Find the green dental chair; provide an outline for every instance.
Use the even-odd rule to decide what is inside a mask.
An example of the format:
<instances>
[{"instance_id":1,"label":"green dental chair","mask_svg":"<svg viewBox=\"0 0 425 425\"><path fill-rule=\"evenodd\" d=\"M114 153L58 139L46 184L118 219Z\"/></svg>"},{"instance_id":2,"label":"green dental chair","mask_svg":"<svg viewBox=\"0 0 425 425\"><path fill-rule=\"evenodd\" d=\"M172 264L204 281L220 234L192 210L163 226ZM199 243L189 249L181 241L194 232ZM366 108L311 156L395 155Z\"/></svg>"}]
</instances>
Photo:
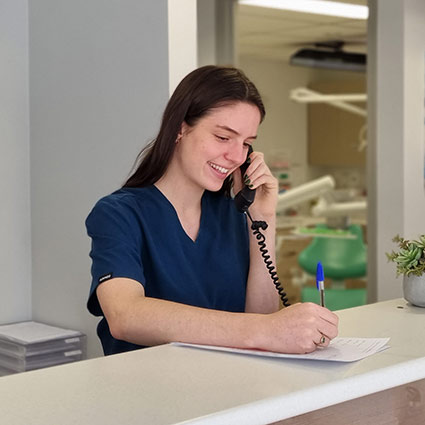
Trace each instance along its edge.
<instances>
[{"instance_id":1,"label":"green dental chair","mask_svg":"<svg viewBox=\"0 0 425 425\"><path fill-rule=\"evenodd\" d=\"M325 278L331 279L333 286L325 291L325 306L331 310L336 310L353 307L366 304L367 298L367 293L365 288L355 289L348 289L344 287L344 280L350 278L361 278L366 276L367 252L367 248L363 241L362 230L359 225L350 225L347 229L352 237L348 238L326 237L314 237L312 242L299 254L298 261L301 268L307 273L315 277L317 264L320 260L323 266ZM319 303L319 294L316 287L311 287L305 286L301 292L301 301ZM328 226L322 224L315 227L319 232Z\"/></svg>"}]
</instances>

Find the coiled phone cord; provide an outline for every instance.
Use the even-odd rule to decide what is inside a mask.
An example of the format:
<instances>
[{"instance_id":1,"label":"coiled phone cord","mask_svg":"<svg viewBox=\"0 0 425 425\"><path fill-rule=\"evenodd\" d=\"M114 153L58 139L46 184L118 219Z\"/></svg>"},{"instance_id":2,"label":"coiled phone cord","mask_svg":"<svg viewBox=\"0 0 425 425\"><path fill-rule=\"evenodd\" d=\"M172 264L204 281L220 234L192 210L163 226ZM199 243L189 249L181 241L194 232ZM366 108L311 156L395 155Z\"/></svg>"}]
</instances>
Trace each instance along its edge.
<instances>
[{"instance_id":1,"label":"coiled phone cord","mask_svg":"<svg viewBox=\"0 0 425 425\"><path fill-rule=\"evenodd\" d=\"M264 234L261 233L260 229L265 230L267 229L268 225L265 221L259 221L253 220L248 210L245 211L251 222L251 228L257 240L258 245L265 264L273 282L278 292L284 306L286 307L290 306L287 296L279 280L275 267L270 259L270 256L266 247L265 238Z\"/></svg>"}]
</instances>

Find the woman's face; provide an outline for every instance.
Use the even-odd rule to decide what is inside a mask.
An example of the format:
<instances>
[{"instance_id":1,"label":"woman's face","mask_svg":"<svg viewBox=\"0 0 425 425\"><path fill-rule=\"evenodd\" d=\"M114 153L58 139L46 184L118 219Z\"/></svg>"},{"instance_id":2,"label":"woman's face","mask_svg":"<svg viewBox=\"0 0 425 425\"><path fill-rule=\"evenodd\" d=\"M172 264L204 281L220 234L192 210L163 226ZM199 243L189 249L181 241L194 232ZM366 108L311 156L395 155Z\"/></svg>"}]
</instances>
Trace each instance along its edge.
<instances>
[{"instance_id":1,"label":"woman's face","mask_svg":"<svg viewBox=\"0 0 425 425\"><path fill-rule=\"evenodd\" d=\"M246 160L249 145L255 140L261 118L260 112L256 106L243 102L238 102L213 109L193 126L182 123L181 136L176 147L174 157L180 173L190 185L212 191L218 191L227 177Z\"/></svg>"}]
</instances>

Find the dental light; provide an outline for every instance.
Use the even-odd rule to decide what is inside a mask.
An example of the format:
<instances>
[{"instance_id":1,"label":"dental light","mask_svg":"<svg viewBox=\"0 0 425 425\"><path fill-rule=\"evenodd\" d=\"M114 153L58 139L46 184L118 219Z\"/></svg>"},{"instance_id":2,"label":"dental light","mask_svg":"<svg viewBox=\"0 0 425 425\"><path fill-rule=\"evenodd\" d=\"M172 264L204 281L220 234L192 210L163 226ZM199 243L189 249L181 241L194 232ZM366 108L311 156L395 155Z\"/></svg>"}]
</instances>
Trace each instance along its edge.
<instances>
[{"instance_id":1,"label":"dental light","mask_svg":"<svg viewBox=\"0 0 425 425\"><path fill-rule=\"evenodd\" d=\"M335 188L335 181L332 176L328 175L303 184L278 195L277 212L282 212L291 207L313 199L318 199L317 203L311 210L311 214L315 217L325 217L327 221L328 226L334 228L346 228L349 224L349 217L355 215L364 214L367 210L367 200L348 202L336 202L332 192Z\"/></svg>"},{"instance_id":2,"label":"dental light","mask_svg":"<svg viewBox=\"0 0 425 425\"><path fill-rule=\"evenodd\" d=\"M335 188L335 181L333 177L329 175L322 177L300 185L294 188L288 190L278 195L277 212L281 212L288 208L319 197Z\"/></svg>"}]
</instances>

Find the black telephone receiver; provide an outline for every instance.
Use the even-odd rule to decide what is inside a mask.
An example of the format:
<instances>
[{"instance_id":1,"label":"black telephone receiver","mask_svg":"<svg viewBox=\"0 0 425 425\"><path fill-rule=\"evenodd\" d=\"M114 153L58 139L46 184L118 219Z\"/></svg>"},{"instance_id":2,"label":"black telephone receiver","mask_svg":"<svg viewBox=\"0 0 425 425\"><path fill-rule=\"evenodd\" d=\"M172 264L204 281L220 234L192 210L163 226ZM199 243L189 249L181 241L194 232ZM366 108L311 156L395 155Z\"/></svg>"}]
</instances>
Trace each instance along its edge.
<instances>
[{"instance_id":1,"label":"black telephone receiver","mask_svg":"<svg viewBox=\"0 0 425 425\"><path fill-rule=\"evenodd\" d=\"M255 189L250 189L248 186L244 185L241 191L236 195L234 200L237 210L243 213L247 211L250 206L254 201L255 197ZM252 146L249 146L246 160L240 167L242 177L243 178L249 165L248 159L253 150Z\"/></svg>"},{"instance_id":2,"label":"black telephone receiver","mask_svg":"<svg viewBox=\"0 0 425 425\"><path fill-rule=\"evenodd\" d=\"M246 214L251 221L251 228L255 237L256 237L260 252L273 283L277 290L284 306L286 307L290 305L286 294L280 282L279 281L275 267L270 259L266 245L265 237L261 230L266 230L268 226L266 222L253 220L248 210L249 206L254 202L255 196L255 190L249 188L248 186L244 185L241 191L234 198L235 205L238 211ZM243 178L249 165L248 158L253 151L252 146L250 146L248 152L246 161L240 167L243 180Z\"/></svg>"}]
</instances>

